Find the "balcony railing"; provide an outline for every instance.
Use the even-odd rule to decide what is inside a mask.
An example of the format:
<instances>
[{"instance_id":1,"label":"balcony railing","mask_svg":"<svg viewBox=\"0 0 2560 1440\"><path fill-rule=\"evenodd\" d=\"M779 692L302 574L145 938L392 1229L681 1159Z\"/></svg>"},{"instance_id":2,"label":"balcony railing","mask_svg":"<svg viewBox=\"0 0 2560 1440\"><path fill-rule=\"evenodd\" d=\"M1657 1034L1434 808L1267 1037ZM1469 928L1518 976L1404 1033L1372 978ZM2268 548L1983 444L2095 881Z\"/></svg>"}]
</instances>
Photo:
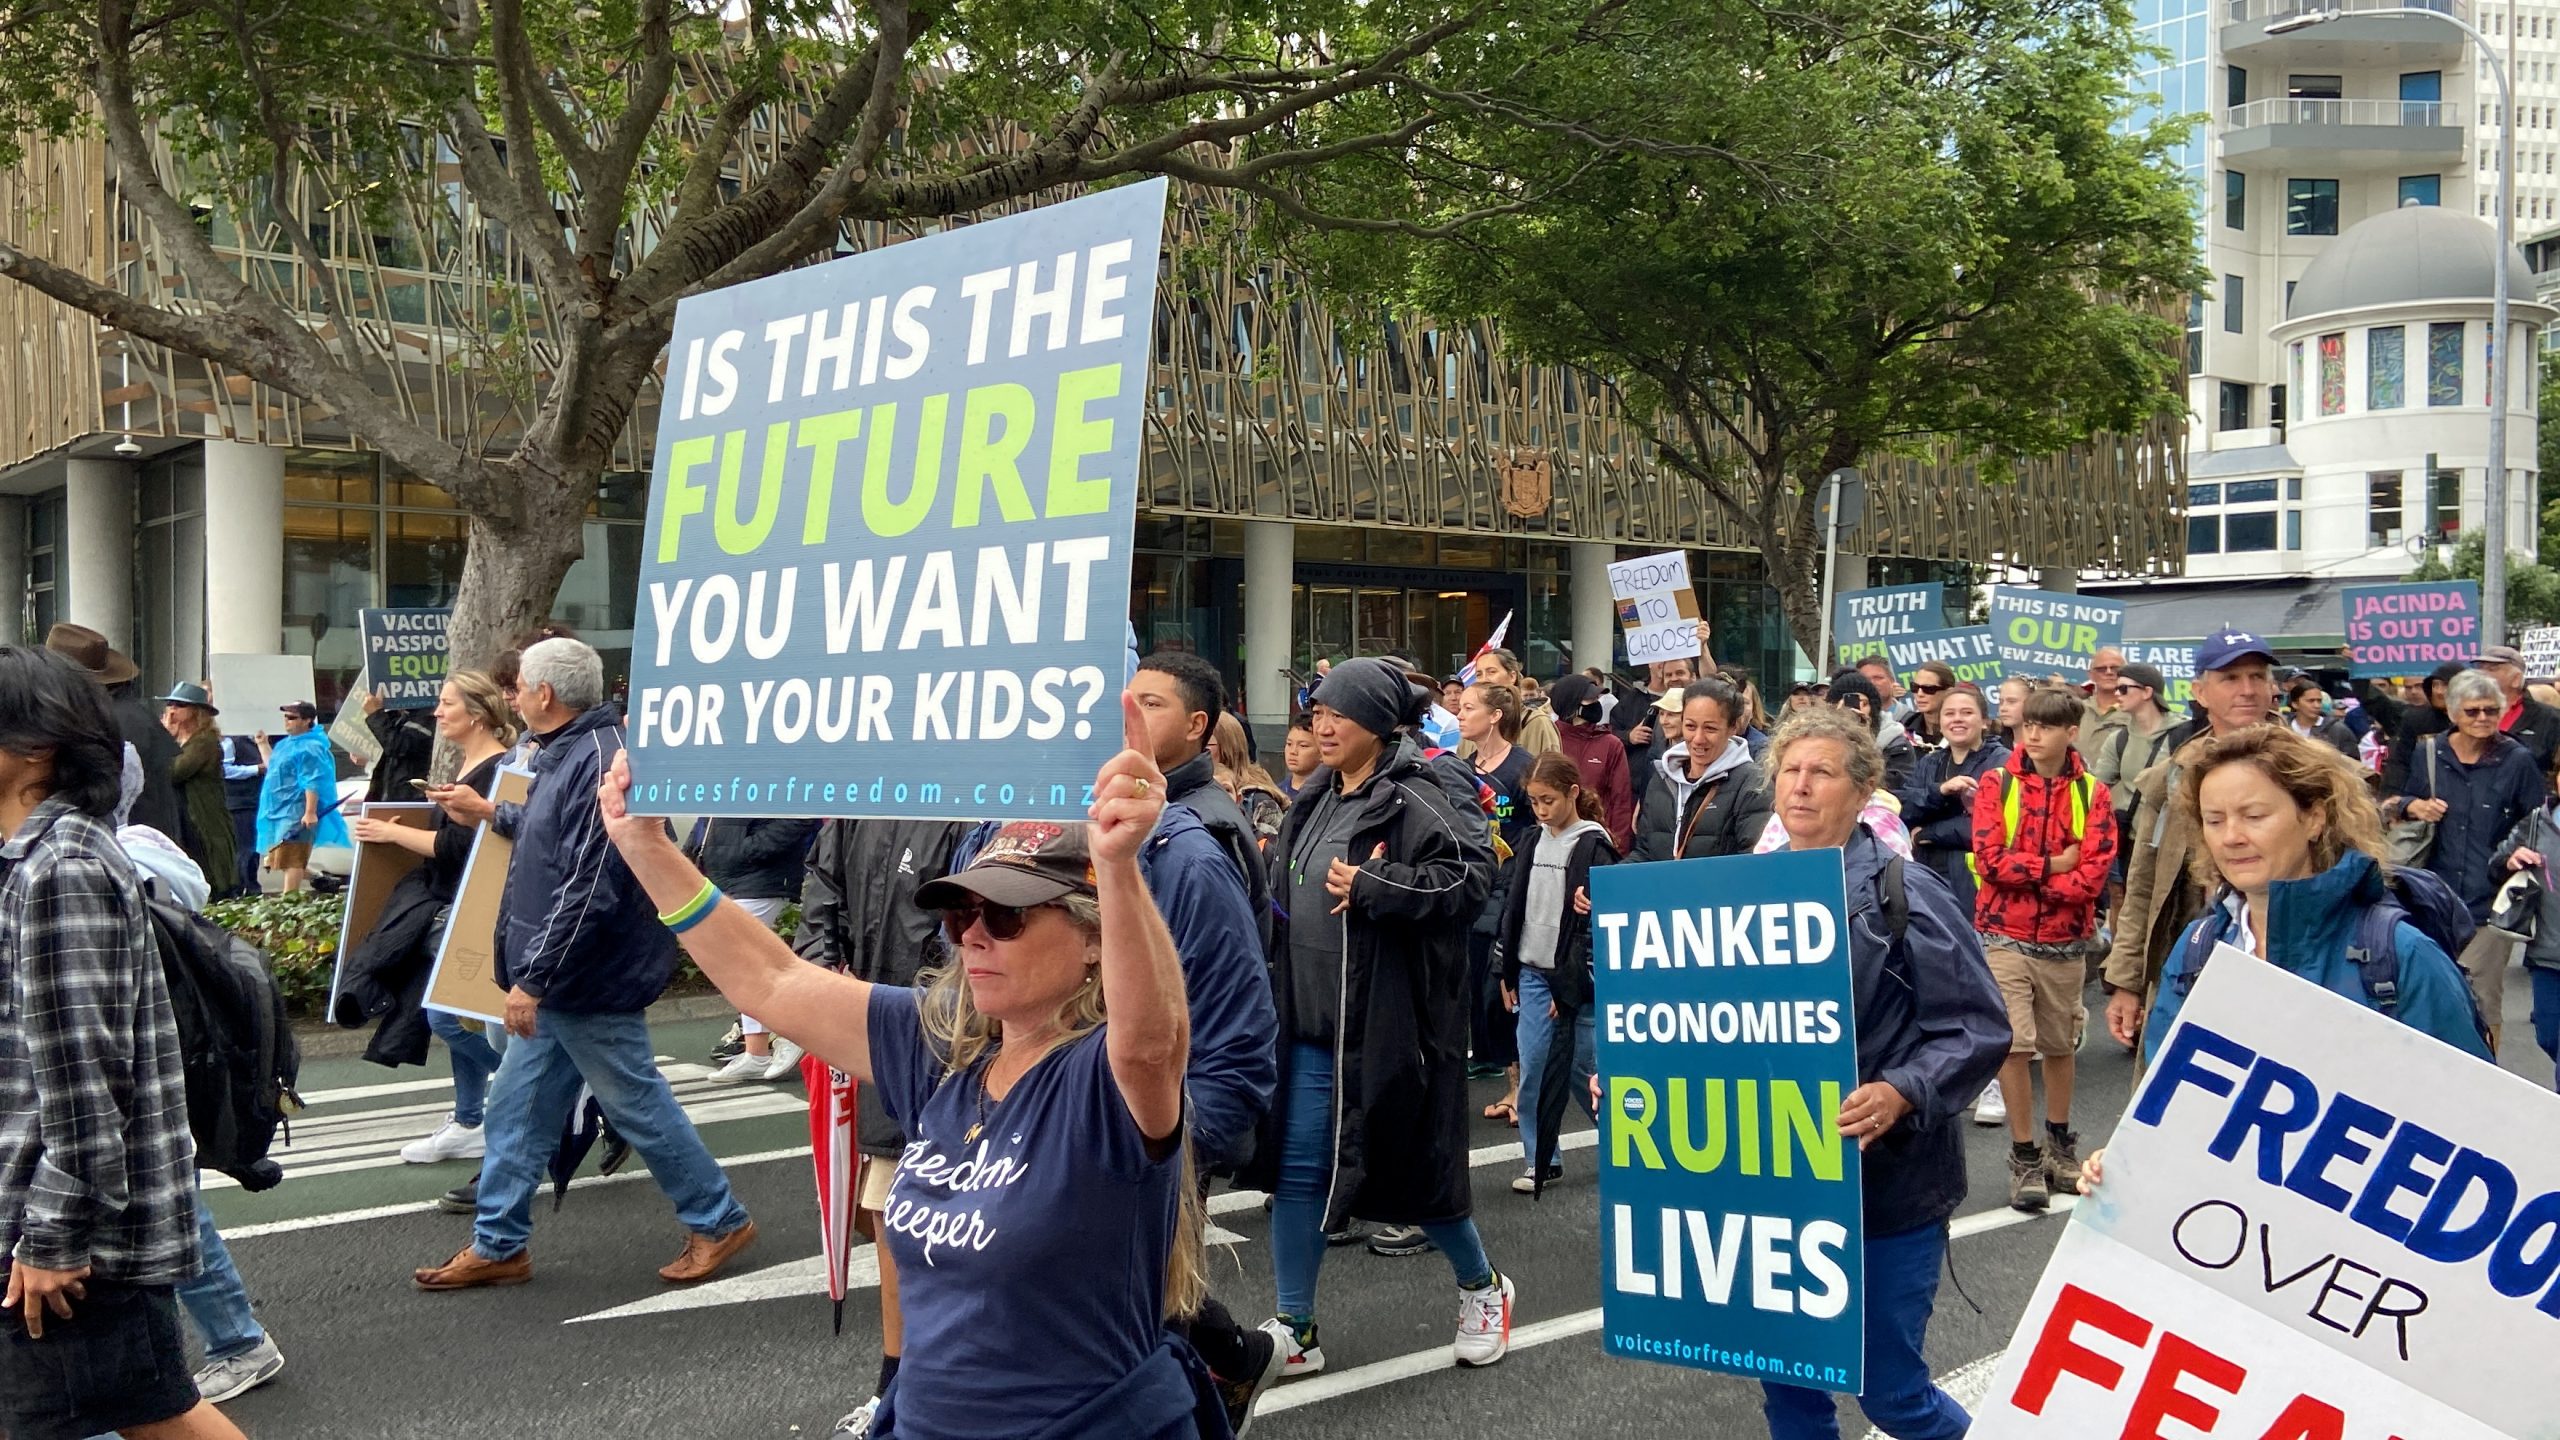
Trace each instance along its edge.
<instances>
[{"instance_id":1,"label":"balcony railing","mask_svg":"<svg viewBox=\"0 0 2560 1440\"><path fill-rule=\"evenodd\" d=\"M2459 128L2463 123L2460 106L2449 102L2364 99L2273 98L2232 107L2225 111L2225 129L2232 130L2275 125L2330 126L2383 126L2421 128Z\"/></svg>"},{"instance_id":2,"label":"balcony railing","mask_svg":"<svg viewBox=\"0 0 2560 1440\"><path fill-rule=\"evenodd\" d=\"M2420 9L2470 19L2470 6L2462 0L2227 0L2227 23L2261 25L2313 10L2339 9L2349 15L2368 10L2401 8Z\"/></svg>"}]
</instances>

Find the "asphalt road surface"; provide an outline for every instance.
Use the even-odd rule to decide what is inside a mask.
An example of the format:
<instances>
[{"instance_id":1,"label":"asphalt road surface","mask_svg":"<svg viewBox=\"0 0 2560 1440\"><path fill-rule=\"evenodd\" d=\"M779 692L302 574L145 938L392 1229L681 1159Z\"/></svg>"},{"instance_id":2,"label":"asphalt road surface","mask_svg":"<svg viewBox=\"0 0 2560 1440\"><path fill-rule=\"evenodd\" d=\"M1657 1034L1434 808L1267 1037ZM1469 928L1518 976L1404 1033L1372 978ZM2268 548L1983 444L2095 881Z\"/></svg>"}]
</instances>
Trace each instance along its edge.
<instances>
[{"instance_id":1,"label":"asphalt road surface","mask_svg":"<svg viewBox=\"0 0 2560 1440\"><path fill-rule=\"evenodd\" d=\"M679 1291L654 1275L684 1238L645 1171L578 1179L559 1214L537 1203L533 1281L513 1289L429 1295L410 1287L410 1269L443 1259L468 1240L469 1220L434 1213L425 1202L469 1175L472 1165L402 1166L395 1151L443 1117L451 1091L442 1071L387 1071L350 1058L307 1064L303 1088L314 1107L294 1126L286 1184L261 1196L217 1186L209 1198L288 1367L279 1381L226 1407L251 1437L416 1437L746 1437L823 1436L835 1418L869 1393L878 1358L877 1293L866 1285L849 1298L844 1334L833 1335L819 1268L804 1102L798 1085L709 1087L702 1056L725 1021L680 1021L655 1028L663 1066L762 1228L759 1244L713 1283ZM1600 1265L1591 1131L1568 1136L1567 1178L1536 1203L1507 1188L1521 1167L1514 1130L1479 1120L1474 1133L1477 1218L1493 1261L1519 1285L1513 1352L1489 1371L1456 1372L1448 1360L1455 1305L1452 1277L1438 1254L1386 1259L1352 1246L1330 1253L1319 1300L1328 1372L1277 1388L1254 1429L1263 1440L1369 1437L1763 1436L1756 1384L1603 1355L1599 1345ZM1957 1387L1977 1386L2006 1343L2064 1222L2005 1210L2004 1131L1968 1126L1971 1182L1928 1341L1932 1367ZM1272 1309L1266 1221L1256 1194L1213 1198L1213 1287L1248 1325ZM2085 1148L2101 1145L2130 1096L2132 1061L2100 1033L2082 1053L2079 1113ZM2520 972L2511 972L2508 1065L2546 1085L2552 1076L2522 1022L2530 1004ZM873 1278L863 1250L854 1257L858 1286ZM1499 1096L1499 1082L1480 1082L1477 1107ZM1863 1432L1851 1407L1845 1433Z\"/></svg>"}]
</instances>

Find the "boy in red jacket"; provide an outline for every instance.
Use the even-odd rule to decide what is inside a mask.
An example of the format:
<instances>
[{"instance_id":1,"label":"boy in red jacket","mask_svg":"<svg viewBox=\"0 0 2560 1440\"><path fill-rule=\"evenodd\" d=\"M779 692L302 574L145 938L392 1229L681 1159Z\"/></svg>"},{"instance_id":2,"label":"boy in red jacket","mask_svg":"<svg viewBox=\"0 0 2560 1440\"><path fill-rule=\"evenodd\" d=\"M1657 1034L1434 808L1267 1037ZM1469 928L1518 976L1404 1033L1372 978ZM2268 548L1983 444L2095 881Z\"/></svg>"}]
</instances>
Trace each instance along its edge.
<instances>
[{"instance_id":1,"label":"boy in red jacket","mask_svg":"<svg viewBox=\"0 0 2560 1440\"><path fill-rule=\"evenodd\" d=\"M2082 711L2079 697L2060 688L2031 692L2012 755L1974 792L1974 857L1980 882L1975 915L1992 972L2007 1004L2014 1040L1999 1081L2012 1135L2010 1204L2019 1210L2043 1211L2052 1191L2079 1194L2079 1164L2070 1119L2076 1051L2084 1024L2085 953L2095 933L2097 904L2105 891L2119 839L2107 788L2088 773L2074 746ZM2042 1057L2046 1092L2046 1134L2041 1145L2033 1138L2031 1057Z\"/></svg>"}]
</instances>

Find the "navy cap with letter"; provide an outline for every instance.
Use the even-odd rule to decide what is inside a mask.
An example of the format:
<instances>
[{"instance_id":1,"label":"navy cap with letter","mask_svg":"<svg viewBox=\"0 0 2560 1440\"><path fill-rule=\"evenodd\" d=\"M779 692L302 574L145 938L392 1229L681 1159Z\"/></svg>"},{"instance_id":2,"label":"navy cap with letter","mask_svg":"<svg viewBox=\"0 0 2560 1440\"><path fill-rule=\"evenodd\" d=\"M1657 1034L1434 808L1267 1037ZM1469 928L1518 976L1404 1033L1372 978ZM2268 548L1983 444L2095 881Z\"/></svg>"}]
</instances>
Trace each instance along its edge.
<instances>
[{"instance_id":1,"label":"navy cap with letter","mask_svg":"<svg viewBox=\"0 0 2560 1440\"><path fill-rule=\"evenodd\" d=\"M2205 638L2198 646L2196 663L2199 673L2224 669L2245 658L2258 657L2271 663L2277 658L2270 644L2252 633L2226 628Z\"/></svg>"}]
</instances>

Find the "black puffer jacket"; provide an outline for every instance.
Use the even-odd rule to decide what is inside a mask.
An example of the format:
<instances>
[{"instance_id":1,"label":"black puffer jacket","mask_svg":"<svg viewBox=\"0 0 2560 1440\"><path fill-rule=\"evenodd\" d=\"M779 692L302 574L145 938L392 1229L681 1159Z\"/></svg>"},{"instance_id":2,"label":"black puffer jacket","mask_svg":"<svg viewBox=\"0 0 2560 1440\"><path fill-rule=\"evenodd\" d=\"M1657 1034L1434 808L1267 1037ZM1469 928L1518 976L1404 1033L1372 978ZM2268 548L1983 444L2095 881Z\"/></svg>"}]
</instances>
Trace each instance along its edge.
<instances>
[{"instance_id":1,"label":"black puffer jacket","mask_svg":"<svg viewBox=\"0 0 2560 1440\"><path fill-rule=\"evenodd\" d=\"M1468 925L1485 903L1491 879L1481 817L1461 816L1416 745L1399 743L1352 802L1362 808L1347 847L1362 871L1344 914L1280 918L1271 949L1279 1035L1294 1035L1291 923L1342 926L1341 1014L1336 1025L1336 1163L1326 1224L1332 1230L1350 1216L1401 1224L1455 1220L1471 1213L1466 1086ZM1268 1190L1276 1182L1278 1106L1241 1183ZM1301 792L1272 855L1276 885L1314 810ZM1276 1094L1287 1095L1293 1047L1283 1045ZM1333 786L1333 772L1319 768L1304 789Z\"/></svg>"},{"instance_id":2,"label":"black puffer jacket","mask_svg":"<svg viewBox=\"0 0 2560 1440\"><path fill-rule=\"evenodd\" d=\"M728 894L741 899L794 899L800 897L808 850L820 823L814 820L718 818L707 824L698 862L706 877Z\"/></svg>"},{"instance_id":3,"label":"black puffer jacket","mask_svg":"<svg viewBox=\"0 0 2560 1440\"><path fill-rule=\"evenodd\" d=\"M881 985L909 986L944 954L938 916L912 903L919 886L947 874L954 843L971 827L965 822L862 819L829 821L820 826L808 856L795 949L805 959ZM905 1139L869 1085L858 1090L858 1147L868 1156L895 1157Z\"/></svg>"}]
</instances>

